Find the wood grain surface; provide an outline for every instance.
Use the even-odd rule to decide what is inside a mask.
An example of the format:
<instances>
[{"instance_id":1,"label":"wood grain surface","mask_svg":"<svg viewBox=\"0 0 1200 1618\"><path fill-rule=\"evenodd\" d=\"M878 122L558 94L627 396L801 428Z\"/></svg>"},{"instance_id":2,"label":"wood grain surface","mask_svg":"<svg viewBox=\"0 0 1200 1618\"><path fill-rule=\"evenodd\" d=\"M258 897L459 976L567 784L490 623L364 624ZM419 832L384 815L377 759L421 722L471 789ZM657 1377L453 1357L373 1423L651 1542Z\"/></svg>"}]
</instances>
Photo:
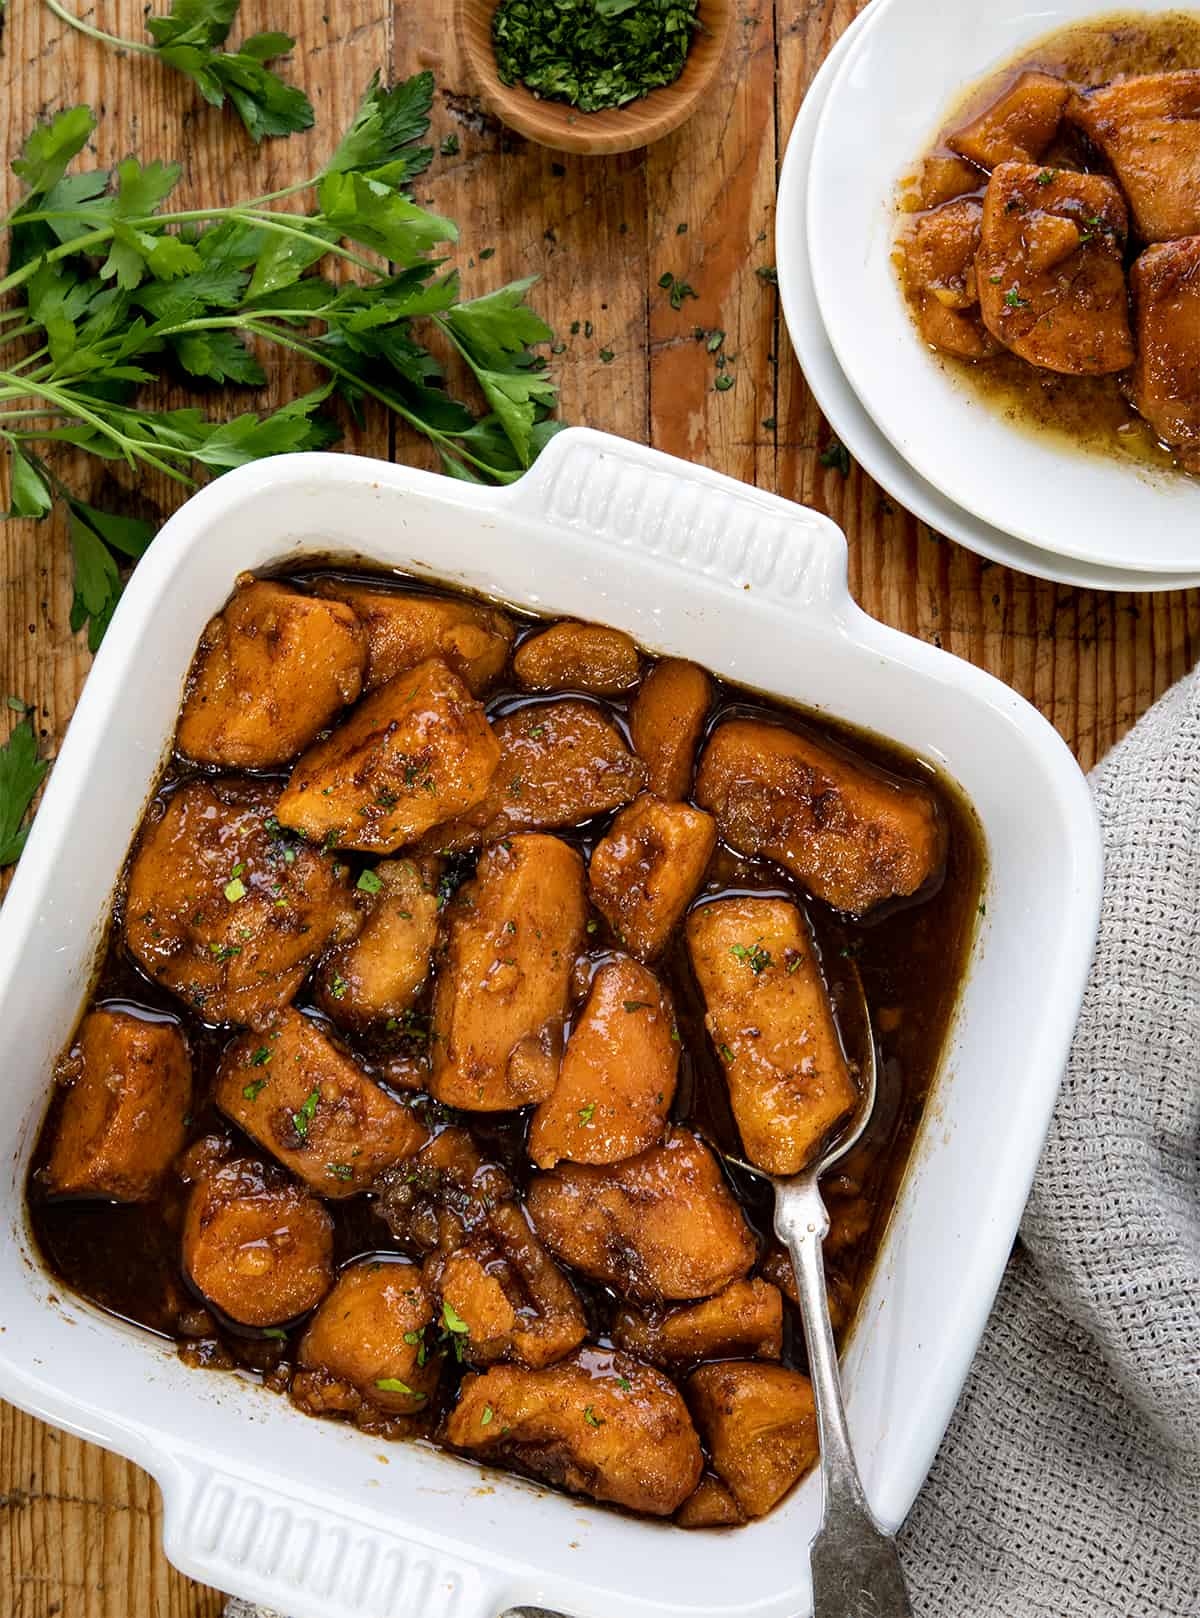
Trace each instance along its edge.
<instances>
[{"instance_id":1,"label":"wood grain surface","mask_svg":"<svg viewBox=\"0 0 1200 1618\"><path fill-rule=\"evenodd\" d=\"M375 67L401 75L430 66L437 76L435 135L457 134L458 153L439 158L417 194L459 222L464 285L474 293L521 274L543 277L535 299L567 345L557 359L565 418L640 439L827 511L849 534L852 591L868 613L984 666L1038 704L1089 768L1193 661L1200 641L1200 592L1122 597L1043 583L975 558L901 510L854 467L848 477L819 463L830 436L787 346L773 285L754 272L773 264L772 203L781 150L812 73L858 8L853 0L753 0L738 5L718 80L688 124L650 149L607 159L567 157L525 142L482 113L454 40L453 1L323 0L244 0L242 28L286 27L300 40L289 73L304 84L318 112L315 132L254 149L233 117L207 108L188 85L150 59L118 55L67 30L36 0L10 0L0 48L0 116L6 162L38 117L82 99L100 112L97 157L181 157L188 196L227 202L310 174ZM222 1598L176 1575L162 1557L159 1491L137 1468L0 1405L0 1618L216 1618ZM64 526L56 517L46 524L0 523L0 690L35 704L44 752L52 757L89 667L87 648L69 631L70 573ZM172 509L178 492L150 477L66 463L78 489L156 517ZM372 416L344 447L431 465L427 447ZM143 12L136 0L98 6L77 0L104 27L137 37ZM695 290L676 311L658 281L667 271ZM305 379L277 371L275 388L292 393ZM695 332L726 334L719 353Z\"/></svg>"}]
</instances>

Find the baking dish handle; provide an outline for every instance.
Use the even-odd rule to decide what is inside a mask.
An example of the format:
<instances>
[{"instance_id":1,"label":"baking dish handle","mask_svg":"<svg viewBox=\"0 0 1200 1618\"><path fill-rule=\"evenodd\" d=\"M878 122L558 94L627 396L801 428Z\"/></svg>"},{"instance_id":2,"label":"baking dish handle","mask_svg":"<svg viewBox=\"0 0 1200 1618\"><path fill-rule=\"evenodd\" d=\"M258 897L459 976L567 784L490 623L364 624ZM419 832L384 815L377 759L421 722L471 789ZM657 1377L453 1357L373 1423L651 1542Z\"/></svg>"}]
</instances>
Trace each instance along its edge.
<instances>
[{"instance_id":1,"label":"baking dish handle","mask_svg":"<svg viewBox=\"0 0 1200 1618\"><path fill-rule=\"evenodd\" d=\"M293 1496L265 1479L239 1476L194 1458L175 1455L151 1463L164 1496L164 1547L169 1561L187 1576L294 1618L495 1618L514 1601L513 1585L499 1573L473 1566L436 1548L308 1499L300 1488Z\"/></svg>"},{"instance_id":2,"label":"baking dish handle","mask_svg":"<svg viewBox=\"0 0 1200 1618\"><path fill-rule=\"evenodd\" d=\"M847 582L847 548L843 532L826 516L706 469L615 436L584 428L568 428L552 438L528 473L498 495L507 509L518 509L618 550L637 550L672 568L703 575L738 591L753 590L794 608L820 606L823 616L850 604Z\"/></svg>"}]
</instances>

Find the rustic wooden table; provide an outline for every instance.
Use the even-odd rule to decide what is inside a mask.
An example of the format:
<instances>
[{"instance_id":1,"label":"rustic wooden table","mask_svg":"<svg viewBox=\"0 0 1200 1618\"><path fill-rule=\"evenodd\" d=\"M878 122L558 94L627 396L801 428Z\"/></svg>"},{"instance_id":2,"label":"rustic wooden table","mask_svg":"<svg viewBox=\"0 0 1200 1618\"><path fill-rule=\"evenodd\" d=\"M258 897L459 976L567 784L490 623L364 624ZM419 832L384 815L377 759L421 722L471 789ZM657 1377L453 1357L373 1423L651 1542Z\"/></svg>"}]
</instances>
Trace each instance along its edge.
<instances>
[{"instance_id":1,"label":"rustic wooden table","mask_svg":"<svg viewBox=\"0 0 1200 1618\"><path fill-rule=\"evenodd\" d=\"M234 119L207 108L185 83L150 59L118 55L67 30L36 0L11 0L0 45L5 157L12 156L37 118L80 99L99 111L98 157L107 163L127 153L183 159L189 194L226 201L307 175L376 68L403 76L427 65L437 74L435 136L457 135L458 152L438 158L420 196L460 222L465 285L479 291L514 276L541 276L535 300L567 344L558 359L564 417L642 440L827 511L849 533L851 588L867 612L984 666L1039 705L1089 768L1192 662L1200 639L1200 592L1134 597L1094 593L1040 582L977 559L900 510L862 473L821 466L830 437L789 350L773 286L754 272L773 263L772 203L783 144L812 73L860 5L847 0L746 0L736 17L720 81L685 128L650 149L607 160L563 158L509 135L481 112L453 41L453 0L293 0L244 0L243 28L288 27L300 40L290 73L305 84L319 118L312 135L253 148ZM222 1597L178 1576L162 1558L159 1492L137 1468L0 1405L0 1618L214 1618ZM36 705L44 752L52 756L89 667L87 648L69 631L70 567L64 525L0 524L1 689ZM149 515L166 513L178 495L156 482L82 465L73 474L96 496L123 499ZM425 447L376 418L347 436L346 448L429 463ZM142 6L123 0L98 9L97 22L137 38ZM722 328L734 386L717 390L715 359L693 333ZM668 270L696 291L675 311L658 280Z\"/></svg>"}]
</instances>

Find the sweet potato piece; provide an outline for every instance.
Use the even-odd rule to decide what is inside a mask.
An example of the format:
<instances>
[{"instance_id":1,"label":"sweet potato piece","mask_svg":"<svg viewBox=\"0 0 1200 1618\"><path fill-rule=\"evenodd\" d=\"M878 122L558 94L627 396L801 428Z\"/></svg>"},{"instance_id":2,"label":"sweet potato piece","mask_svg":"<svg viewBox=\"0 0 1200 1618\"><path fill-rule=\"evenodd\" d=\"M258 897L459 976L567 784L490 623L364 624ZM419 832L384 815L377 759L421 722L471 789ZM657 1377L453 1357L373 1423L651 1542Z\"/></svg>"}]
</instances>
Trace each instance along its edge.
<instances>
[{"instance_id":1,"label":"sweet potato piece","mask_svg":"<svg viewBox=\"0 0 1200 1618\"><path fill-rule=\"evenodd\" d=\"M322 961L315 985L315 998L322 1009L339 1024L354 1029L402 1016L413 1004L427 978L438 933L438 881L442 868L437 860L412 861L404 858L381 861L374 869L374 878L379 884L358 937L332 950Z\"/></svg>"},{"instance_id":2,"label":"sweet potato piece","mask_svg":"<svg viewBox=\"0 0 1200 1618\"><path fill-rule=\"evenodd\" d=\"M201 1294L229 1317L247 1326L266 1327L295 1319L316 1305L332 1285L333 1222L318 1200L278 1170L249 1159L236 1159L214 1166L196 1182L189 1201L183 1235L183 1269Z\"/></svg>"},{"instance_id":3,"label":"sweet potato piece","mask_svg":"<svg viewBox=\"0 0 1200 1618\"><path fill-rule=\"evenodd\" d=\"M1200 235L1181 241L1160 244L1145 251L1132 267L1131 280L1136 316L1138 357L1132 381L1136 406L1164 442L1171 446L1185 469L1200 473Z\"/></svg>"},{"instance_id":4,"label":"sweet potato piece","mask_svg":"<svg viewBox=\"0 0 1200 1618\"><path fill-rule=\"evenodd\" d=\"M649 790L665 801L683 800L689 795L696 750L712 700L712 683L708 674L695 664L677 658L659 660L640 686L631 706L629 716L630 733L636 750L647 766Z\"/></svg>"},{"instance_id":5,"label":"sweet potato piece","mask_svg":"<svg viewBox=\"0 0 1200 1618\"><path fill-rule=\"evenodd\" d=\"M296 764L277 807L278 820L314 841L360 850L389 852L417 839L430 828L484 801L499 758L499 748L482 709L458 677L439 659L430 659L375 690L329 737L313 745Z\"/></svg>"},{"instance_id":6,"label":"sweet potato piece","mask_svg":"<svg viewBox=\"0 0 1200 1618\"><path fill-rule=\"evenodd\" d=\"M148 974L183 999L208 1022L260 1025L291 1000L325 945L353 935L361 922L349 888L331 856L292 842L275 823L278 788L252 781L191 781L154 806L144 821L128 874L124 926L126 946Z\"/></svg>"},{"instance_id":7,"label":"sweet potato piece","mask_svg":"<svg viewBox=\"0 0 1200 1618\"><path fill-rule=\"evenodd\" d=\"M186 1039L175 1024L101 1008L89 1011L68 1054L58 1069L58 1083L68 1086L45 1176L47 1188L53 1195L106 1197L121 1202L152 1201L183 1142L192 1089L191 1065Z\"/></svg>"},{"instance_id":8,"label":"sweet potato piece","mask_svg":"<svg viewBox=\"0 0 1200 1618\"><path fill-rule=\"evenodd\" d=\"M566 844L552 837L530 835L511 838L490 848L481 859L475 879L461 888L448 909L449 929L445 961L436 982L433 1009L433 1061L430 1089L439 1101L471 1111L504 1110L547 1098L556 1082L572 967L583 940L586 911L581 857Z\"/></svg>"},{"instance_id":9,"label":"sweet potato piece","mask_svg":"<svg viewBox=\"0 0 1200 1618\"><path fill-rule=\"evenodd\" d=\"M1126 368L1134 359L1123 258L1127 226L1126 206L1112 182L1100 176L1005 162L994 170L985 199L981 244L976 261L982 315L985 325L1000 342L1031 364L1065 374L1102 375Z\"/></svg>"},{"instance_id":10,"label":"sweet potato piece","mask_svg":"<svg viewBox=\"0 0 1200 1618\"><path fill-rule=\"evenodd\" d=\"M557 1365L537 1371L502 1365L464 1380L459 1401L446 1426L448 1443L487 1460L510 1464L566 1490L657 1516L669 1516L693 1492L703 1466L698 1438L681 1395L661 1373L611 1351L588 1349Z\"/></svg>"},{"instance_id":11,"label":"sweet potato piece","mask_svg":"<svg viewBox=\"0 0 1200 1618\"><path fill-rule=\"evenodd\" d=\"M1192 68L1125 78L1073 97L1067 113L1106 156L1128 201L1138 236L1150 243L1200 234L1200 69Z\"/></svg>"},{"instance_id":12,"label":"sweet potato piece","mask_svg":"<svg viewBox=\"0 0 1200 1618\"><path fill-rule=\"evenodd\" d=\"M191 668L175 741L181 754L200 763L235 768L262 768L283 764L298 755L340 711L360 695L367 658L366 633L352 610L340 602L320 600L274 581L256 580L249 574L240 576L233 599L205 628Z\"/></svg>"},{"instance_id":13,"label":"sweet potato piece","mask_svg":"<svg viewBox=\"0 0 1200 1618\"><path fill-rule=\"evenodd\" d=\"M723 1064L732 1108L748 1158L765 1172L782 1175L798 1174L855 1109L858 1094L846 1063L811 931L799 908L783 899L743 897L718 900L695 909L686 924L690 958L706 1003L706 1025Z\"/></svg>"},{"instance_id":14,"label":"sweet potato piece","mask_svg":"<svg viewBox=\"0 0 1200 1618\"><path fill-rule=\"evenodd\" d=\"M779 1360L782 1350L783 1307L779 1289L762 1279L736 1280L711 1298L667 1310L644 1310L625 1305L618 1311L611 1330L615 1346L638 1358L670 1367L730 1356L749 1355L766 1360Z\"/></svg>"},{"instance_id":15,"label":"sweet potato piece","mask_svg":"<svg viewBox=\"0 0 1200 1618\"><path fill-rule=\"evenodd\" d=\"M433 832L428 846L438 851L456 851L492 842L523 830L547 830L574 825L627 803L636 796L644 783L645 767L627 748L620 733L598 708L583 699L567 699L518 709L497 719L492 730L502 752L486 798L472 812Z\"/></svg>"},{"instance_id":16,"label":"sweet potato piece","mask_svg":"<svg viewBox=\"0 0 1200 1618\"><path fill-rule=\"evenodd\" d=\"M448 1302L467 1329L462 1335L464 1359L478 1366L509 1359L536 1370L573 1352L587 1336L587 1320L573 1288L532 1231L522 1210L508 1198L491 1209L487 1218L490 1237L427 1259L426 1274L430 1287L444 1303Z\"/></svg>"},{"instance_id":17,"label":"sweet potato piece","mask_svg":"<svg viewBox=\"0 0 1200 1618\"><path fill-rule=\"evenodd\" d=\"M213 1095L221 1111L314 1190L333 1200L366 1190L381 1170L414 1155L428 1135L411 1113L387 1095L320 1031L314 1022L289 1007L269 1033L240 1035L223 1052Z\"/></svg>"},{"instance_id":18,"label":"sweet potato piece","mask_svg":"<svg viewBox=\"0 0 1200 1618\"><path fill-rule=\"evenodd\" d=\"M538 1168L551 1168L562 1159L594 1164L609 1164L630 1157L662 1140L675 1091L679 1049L672 1005L653 974L633 960L619 959L599 968L584 1008L569 1038L553 1094L535 1110L528 1140L529 1155Z\"/></svg>"},{"instance_id":19,"label":"sweet potato piece","mask_svg":"<svg viewBox=\"0 0 1200 1618\"><path fill-rule=\"evenodd\" d=\"M1068 83L1041 72L1026 71L994 102L968 124L947 138L950 148L981 168L991 170L1006 161L1035 162L1049 148L1057 132L1072 91Z\"/></svg>"},{"instance_id":20,"label":"sweet potato piece","mask_svg":"<svg viewBox=\"0 0 1200 1618\"><path fill-rule=\"evenodd\" d=\"M513 620L500 610L484 604L402 591L386 591L336 581L323 581L318 587L320 594L349 604L365 628L368 656L364 689L370 692L429 659L438 658L448 665L476 698L484 694L502 674L516 632Z\"/></svg>"},{"instance_id":21,"label":"sweet potato piece","mask_svg":"<svg viewBox=\"0 0 1200 1618\"><path fill-rule=\"evenodd\" d=\"M343 1270L311 1320L298 1347L297 1361L302 1370L293 1383L293 1395L301 1405L319 1402L322 1408L329 1408L328 1382L349 1386L339 1390L343 1407L350 1402L343 1397L348 1390L370 1406L401 1415L417 1414L429 1401L437 1384L442 1358L433 1352L435 1332L425 1333L434 1319L434 1308L416 1265L401 1261L362 1260Z\"/></svg>"},{"instance_id":22,"label":"sweet potato piece","mask_svg":"<svg viewBox=\"0 0 1200 1618\"><path fill-rule=\"evenodd\" d=\"M704 1440L714 1470L728 1486L746 1518L763 1517L817 1461L819 1450L812 1390L807 1376L778 1366L743 1362L725 1362L701 1366L689 1378L685 1389L690 1410Z\"/></svg>"},{"instance_id":23,"label":"sweet potato piece","mask_svg":"<svg viewBox=\"0 0 1200 1618\"><path fill-rule=\"evenodd\" d=\"M617 815L607 834L595 845L590 862L589 879L592 899L623 944L642 960L651 960L664 949L670 935L699 888L717 841L717 828L712 816L683 803L666 803L649 794L643 794Z\"/></svg>"},{"instance_id":24,"label":"sweet potato piece","mask_svg":"<svg viewBox=\"0 0 1200 1618\"><path fill-rule=\"evenodd\" d=\"M560 1260L628 1297L650 1302L708 1297L747 1272L755 1260L756 1242L709 1149L689 1131L672 1128L665 1143L614 1166L566 1165L534 1177L529 1185L526 1206L539 1236Z\"/></svg>"},{"instance_id":25,"label":"sweet potato piece","mask_svg":"<svg viewBox=\"0 0 1200 1618\"><path fill-rule=\"evenodd\" d=\"M985 329L980 312L976 265L983 211L982 203L973 197L948 203L920 217L907 248L904 265L907 288L915 306L921 335L933 346L969 359L984 359L1002 351L1000 343Z\"/></svg>"},{"instance_id":26,"label":"sweet potato piece","mask_svg":"<svg viewBox=\"0 0 1200 1618\"><path fill-rule=\"evenodd\" d=\"M934 796L922 786L903 781L828 744L766 721L733 719L718 726L704 752L697 778L696 801L716 815L721 835L737 852L767 856L786 868L816 896L840 911L861 915L886 899L911 895L942 869L946 837Z\"/></svg>"},{"instance_id":27,"label":"sweet potato piece","mask_svg":"<svg viewBox=\"0 0 1200 1618\"><path fill-rule=\"evenodd\" d=\"M710 1474L704 1474L693 1493L675 1513L675 1522L683 1528L707 1528L737 1526L745 1520L732 1493L720 1479Z\"/></svg>"},{"instance_id":28,"label":"sweet potato piece","mask_svg":"<svg viewBox=\"0 0 1200 1618\"><path fill-rule=\"evenodd\" d=\"M920 173L919 206L924 209L931 209L982 189L987 176L961 158L935 154L925 159Z\"/></svg>"},{"instance_id":29,"label":"sweet potato piece","mask_svg":"<svg viewBox=\"0 0 1200 1618\"><path fill-rule=\"evenodd\" d=\"M447 1302L467 1330L456 1330L456 1346L469 1363L479 1365L512 1358L531 1367L545 1365L577 1348L586 1335L587 1321L573 1288L540 1243L523 1210L515 1202L512 1184L501 1168L483 1159L471 1136L453 1125L431 1140L403 1171L386 1171L379 1183L378 1209L400 1241L429 1253L425 1268L427 1283L440 1302Z\"/></svg>"},{"instance_id":30,"label":"sweet potato piece","mask_svg":"<svg viewBox=\"0 0 1200 1618\"><path fill-rule=\"evenodd\" d=\"M636 644L628 634L612 628L582 623L559 623L525 641L513 658L513 671L518 684L527 691L576 689L602 696L619 696L637 684L641 664Z\"/></svg>"}]
</instances>

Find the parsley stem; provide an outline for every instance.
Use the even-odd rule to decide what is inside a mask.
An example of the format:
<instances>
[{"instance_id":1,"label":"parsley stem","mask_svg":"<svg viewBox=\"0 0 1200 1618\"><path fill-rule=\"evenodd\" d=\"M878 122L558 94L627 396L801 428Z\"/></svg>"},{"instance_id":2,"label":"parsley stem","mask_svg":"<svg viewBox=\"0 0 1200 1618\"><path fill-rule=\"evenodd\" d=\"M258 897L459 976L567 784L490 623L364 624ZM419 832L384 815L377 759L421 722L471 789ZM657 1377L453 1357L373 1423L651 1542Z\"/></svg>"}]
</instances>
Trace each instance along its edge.
<instances>
[{"instance_id":1,"label":"parsley stem","mask_svg":"<svg viewBox=\"0 0 1200 1618\"><path fill-rule=\"evenodd\" d=\"M346 379L357 389L377 399L432 441L448 446L454 452L499 482L506 483L514 481L521 474L494 467L474 455L457 442L455 435L444 433L410 411L396 395L341 366L327 354L303 341L283 334L277 328L263 324L252 318L245 323L243 329L301 354L332 374Z\"/></svg>"},{"instance_id":2,"label":"parsley stem","mask_svg":"<svg viewBox=\"0 0 1200 1618\"><path fill-rule=\"evenodd\" d=\"M114 35L86 22L70 13L55 0L43 0L47 7L58 18L79 32L92 38L120 49L128 50L139 54L156 55L155 46L142 42L136 42Z\"/></svg>"}]
</instances>

